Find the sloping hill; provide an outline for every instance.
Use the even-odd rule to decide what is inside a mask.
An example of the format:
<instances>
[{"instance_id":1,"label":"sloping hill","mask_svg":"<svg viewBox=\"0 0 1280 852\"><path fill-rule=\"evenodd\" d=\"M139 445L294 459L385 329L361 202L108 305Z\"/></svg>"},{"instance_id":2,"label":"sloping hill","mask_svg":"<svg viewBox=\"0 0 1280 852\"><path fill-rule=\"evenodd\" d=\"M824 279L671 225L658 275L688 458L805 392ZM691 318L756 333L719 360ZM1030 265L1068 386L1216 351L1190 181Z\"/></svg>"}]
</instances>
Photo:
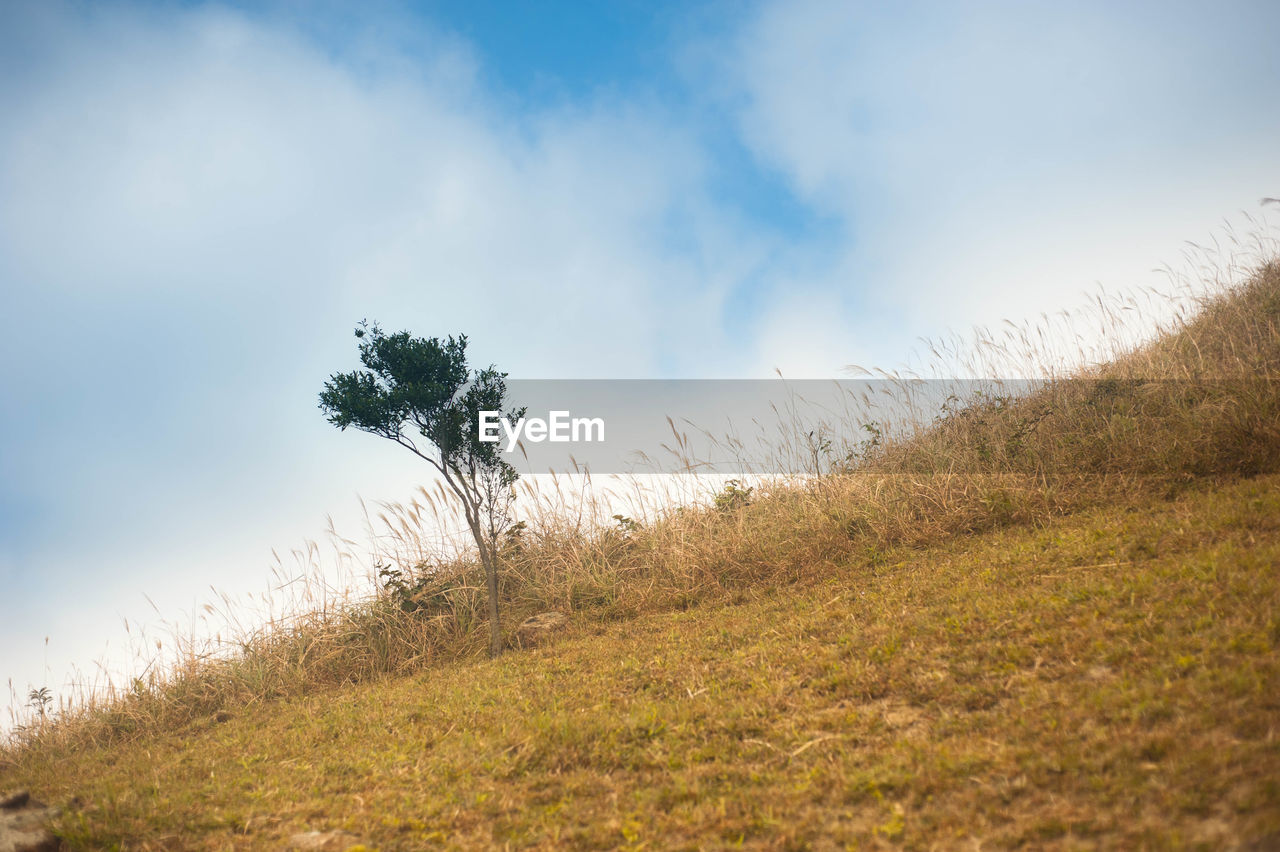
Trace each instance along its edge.
<instances>
[{"instance_id":1,"label":"sloping hill","mask_svg":"<svg viewBox=\"0 0 1280 852\"><path fill-rule=\"evenodd\" d=\"M197 657L124 693L32 726L0 756L0 788L28 787L42 800L69 803L55 825L72 847L146 849L282 848L299 832L345 830L331 848L562 848L1280 848L1280 267L1271 264L1146 347L1024 399L976 398L914 435L871 452L838 475L732 495L723 504L597 530L552 521L531 527L506 552L505 607L515 617L552 608L571 612L567 629L543 646L481 661L482 627L471 562L398 567L398 582L355 608L317 613L247 638L232 658Z\"/></svg>"},{"instance_id":2,"label":"sloping hill","mask_svg":"<svg viewBox=\"0 0 1280 852\"><path fill-rule=\"evenodd\" d=\"M68 752L35 751L5 773L4 783L28 785L50 799L81 798L58 824L69 840L89 848L169 849L280 848L299 831L345 829L381 850L445 847L640 848L890 848L1226 848L1241 841L1280 844L1280 477L1270 476L1184 494L1173 501L1110 506L1031 529L1004 529L923 550L894 550L874 569L857 560L838 565L821 581L757 593L747 603L693 609L604 626L581 622L550 647L240 710L221 724L211 717L121 744Z\"/></svg>"}]
</instances>

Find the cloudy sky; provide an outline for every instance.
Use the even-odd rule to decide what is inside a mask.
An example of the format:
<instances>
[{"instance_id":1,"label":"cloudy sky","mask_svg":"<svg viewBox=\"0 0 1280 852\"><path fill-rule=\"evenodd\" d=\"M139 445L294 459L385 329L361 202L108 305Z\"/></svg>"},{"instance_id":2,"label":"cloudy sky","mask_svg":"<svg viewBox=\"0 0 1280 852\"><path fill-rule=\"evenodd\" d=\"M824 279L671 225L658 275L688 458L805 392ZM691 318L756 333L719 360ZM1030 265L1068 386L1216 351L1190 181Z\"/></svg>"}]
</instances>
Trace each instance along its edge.
<instances>
[{"instance_id":1,"label":"cloudy sky","mask_svg":"<svg viewBox=\"0 0 1280 852\"><path fill-rule=\"evenodd\" d=\"M732 2L100 3L0 2L0 585L0 660L20 697L31 686L61 687L73 662L84 670L123 634L121 619L156 620L144 594L170 619L195 610L216 588L238 594L267 586L272 547L285 551L358 514L357 497L402 499L425 475L407 454L369 436L337 433L320 416L315 397L329 373L354 366L353 324L364 316L423 335L469 334L473 356L523 378L636 378L836 377L848 363L894 367L922 337L1078 305L1083 290L1145 286L1156 268L1279 188L1280 5L1273 2Z\"/></svg>"}]
</instances>

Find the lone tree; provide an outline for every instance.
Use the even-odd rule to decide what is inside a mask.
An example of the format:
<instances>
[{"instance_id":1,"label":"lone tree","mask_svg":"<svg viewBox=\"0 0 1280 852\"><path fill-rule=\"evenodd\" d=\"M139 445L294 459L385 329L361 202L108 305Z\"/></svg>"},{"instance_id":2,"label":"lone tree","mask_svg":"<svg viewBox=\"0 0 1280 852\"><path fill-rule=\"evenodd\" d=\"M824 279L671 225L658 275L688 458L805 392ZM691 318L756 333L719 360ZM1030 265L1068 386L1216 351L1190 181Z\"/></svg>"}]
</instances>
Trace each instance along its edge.
<instances>
[{"instance_id":1,"label":"lone tree","mask_svg":"<svg viewBox=\"0 0 1280 852\"><path fill-rule=\"evenodd\" d=\"M350 426L393 441L434 466L460 501L486 575L490 624L490 656L497 656L502 650L498 594L498 539L511 522L516 470L501 457L498 443L479 441L478 421L480 411L502 412L512 423L524 415L524 408L503 412L506 401L505 374L492 367L472 372L466 361L467 336L428 339L411 337L407 330L387 335L377 325L362 321L355 331L363 369L331 376L320 396L320 407L330 423L343 430Z\"/></svg>"}]
</instances>

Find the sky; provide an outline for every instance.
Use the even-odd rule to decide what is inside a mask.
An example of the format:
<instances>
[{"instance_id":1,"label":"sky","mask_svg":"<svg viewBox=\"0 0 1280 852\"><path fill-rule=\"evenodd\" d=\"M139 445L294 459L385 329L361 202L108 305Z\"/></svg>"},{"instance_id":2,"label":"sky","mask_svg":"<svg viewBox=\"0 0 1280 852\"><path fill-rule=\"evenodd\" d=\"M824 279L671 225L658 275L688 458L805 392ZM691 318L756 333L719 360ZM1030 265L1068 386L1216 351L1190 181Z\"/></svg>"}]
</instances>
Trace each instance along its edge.
<instances>
[{"instance_id":1,"label":"sky","mask_svg":"<svg viewBox=\"0 0 1280 852\"><path fill-rule=\"evenodd\" d=\"M20 699L35 685L59 690L134 639L122 626L193 617L216 591L241 596L269 586L274 556L322 537L328 516L344 531L359 523L359 498L401 500L427 477L414 460L383 441L330 428L315 399L327 375L355 366L352 327L363 317L428 336L467 333L473 356L521 378L816 378L841 377L847 365L904 365L923 339L1078 306L1088 293L1159 284L1159 269L1280 191L1280 51L1280 5L1273 2L613 2L6 2L0 3L0 582L0 672Z\"/></svg>"}]
</instances>

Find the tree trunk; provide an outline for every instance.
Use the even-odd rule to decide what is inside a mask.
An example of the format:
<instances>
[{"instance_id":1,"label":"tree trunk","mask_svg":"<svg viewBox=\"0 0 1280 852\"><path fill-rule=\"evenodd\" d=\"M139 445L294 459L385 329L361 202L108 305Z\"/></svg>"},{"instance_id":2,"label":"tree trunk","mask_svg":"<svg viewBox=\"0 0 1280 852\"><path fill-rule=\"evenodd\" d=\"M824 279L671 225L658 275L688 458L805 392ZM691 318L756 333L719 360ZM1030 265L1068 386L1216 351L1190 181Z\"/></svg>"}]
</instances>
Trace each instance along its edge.
<instances>
[{"instance_id":1,"label":"tree trunk","mask_svg":"<svg viewBox=\"0 0 1280 852\"><path fill-rule=\"evenodd\" d=\"M500 656L503 649L498 596L498 568L495 542L486 542L481 523L479 502L462 486L455 482L449 467L441 465L437 467L463 504L464 514L477 547L486 576L490 627L490 658ZM460 480L465 480L465 476L459 471L454 470Z\"/></svg>"},{"instance_id":2,"label":"tree trunk","mask_svg":"<svg viewBox=\"0 0 1280 852\"><path fill-rule=\"evenodd\" d=\"M468 506L467 519L477 546L486 576L490 631L490 658L500 656L503 649L499 605L499 584L497 558L492 542L486 540L481 528L478 511Z\"/></svg>"},{"instance_id":3,"label":"tree trunk","mask_svg":"<svg viewBox=\"0 0 1280 852\"><path fill-rule=\"evenodd\" d=\"M500 621L498 596L499 592L497 567L492 554L485 554L482 558L484 565L487 579L490 628L490 657L494 658L500 655L503 649Z\"/></svg>"}]
</instances>

